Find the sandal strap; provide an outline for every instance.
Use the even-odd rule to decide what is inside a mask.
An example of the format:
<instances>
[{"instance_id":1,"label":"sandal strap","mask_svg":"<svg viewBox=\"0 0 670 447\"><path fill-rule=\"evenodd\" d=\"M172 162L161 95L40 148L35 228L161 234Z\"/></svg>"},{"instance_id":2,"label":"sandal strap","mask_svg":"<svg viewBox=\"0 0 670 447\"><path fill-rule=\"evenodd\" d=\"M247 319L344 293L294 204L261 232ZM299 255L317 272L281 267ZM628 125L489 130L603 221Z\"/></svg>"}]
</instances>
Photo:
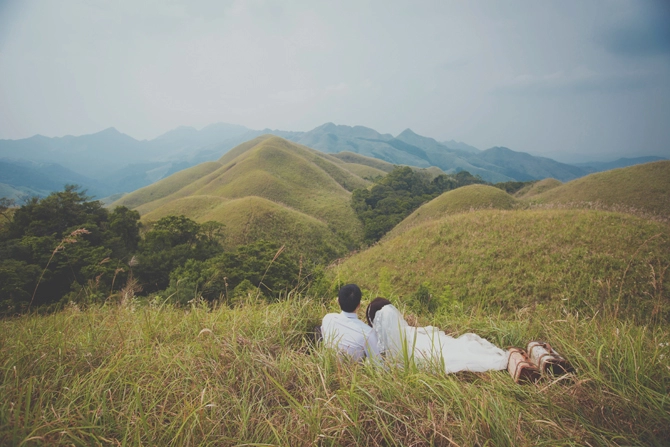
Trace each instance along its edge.
<instances>
[{"instance_id":1,"label":"sandal strap","mask_svg":"<svg viewBox=\"0 0 670 447\"><path fill-rule=\"evenodd\" d=\"M521 362L520 362L516 365L515 372L513 377L516 377L520 367L528 366L528 369L532 370L539 371L533 364L527 361L523 361Z\"/></svg>"}]
</instances>

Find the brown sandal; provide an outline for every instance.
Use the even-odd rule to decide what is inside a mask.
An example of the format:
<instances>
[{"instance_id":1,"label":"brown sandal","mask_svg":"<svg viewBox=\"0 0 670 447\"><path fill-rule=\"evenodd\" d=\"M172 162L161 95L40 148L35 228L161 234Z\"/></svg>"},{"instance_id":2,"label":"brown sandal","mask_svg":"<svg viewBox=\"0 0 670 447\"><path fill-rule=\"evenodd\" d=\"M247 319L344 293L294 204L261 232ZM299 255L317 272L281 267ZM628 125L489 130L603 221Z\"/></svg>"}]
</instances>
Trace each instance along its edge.
<instances>
[{"instance_id":1,"label":"brown sandal","mask_svg":"<svg viewBox=\"0 0 670 447\"><path fill-rule=\"evenodd\" d=\"M531 341L528 345L527 351L531 362L545 374L560 375L566 374L574 371L574 369L567 360L557 353L548 343L539 341Z\"/></svg>"},{"instance_id":2,"label":"brown sandal","mask_svg":"<svg viewBox=\"0 0 670 447\"><path fill-rule=\"evenodd\" d=\"M520 348L510 348L509 350L510 354L507 367L508 371L516 383L527 382L537 382L541 376L540 371L530 360L526 352Z\"/></svg>"}]
</instances>

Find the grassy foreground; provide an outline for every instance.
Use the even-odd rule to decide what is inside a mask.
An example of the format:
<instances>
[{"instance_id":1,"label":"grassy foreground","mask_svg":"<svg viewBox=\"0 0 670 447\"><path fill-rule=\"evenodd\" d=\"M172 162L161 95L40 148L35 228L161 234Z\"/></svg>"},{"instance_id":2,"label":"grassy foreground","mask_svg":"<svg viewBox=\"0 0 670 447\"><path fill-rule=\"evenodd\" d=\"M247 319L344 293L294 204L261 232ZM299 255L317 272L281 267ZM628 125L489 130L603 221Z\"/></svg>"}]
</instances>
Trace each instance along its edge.
<instances>
[{"instance_id":1,"label":"grassy foreground","mask_svg":"<svg viewBox=\"0 0 670 447\"><path fill-rule=\"evenodd\" d=\"M367 365L338 362L330 351L312 347L305 334L330 309L316 300L294 297L276 304L250 303L238 308L194 306L184 310L158 304L94 307L82 311L75 307L47 316L32 315L1 321L0 340L0 445L354 445L524 446L547 445L664 445L670 437L670 365L670 335L668 325L639 326L603 315L585 320L574 314L557 315L537 310L518 318L464 312L417 318L421 324L433 323L452 333L477 332L500 346L524 345L531 339L547 339L577 367L577 374L522 387L513 383L507 372L446 374L412 369L375 369Z\"/></svg>"}]
</instances>

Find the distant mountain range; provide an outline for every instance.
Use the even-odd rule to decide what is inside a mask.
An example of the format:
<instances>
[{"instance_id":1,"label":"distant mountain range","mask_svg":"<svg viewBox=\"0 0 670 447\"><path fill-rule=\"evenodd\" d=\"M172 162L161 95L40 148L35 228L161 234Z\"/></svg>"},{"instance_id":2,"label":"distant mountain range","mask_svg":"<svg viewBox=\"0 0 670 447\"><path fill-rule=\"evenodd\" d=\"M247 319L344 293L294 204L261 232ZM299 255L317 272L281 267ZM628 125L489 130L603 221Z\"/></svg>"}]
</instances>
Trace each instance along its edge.
<instances>
[{"instance_id":1,"label":"distant mountain range","mask_svg":"<svg viewBox=\"0 0 670 447\"><path fill-rule=\"evenodd\" d=\"M383 160L389 163L423 167L436 166L448 174L466 170L490 182L523 181L552 177L562 181L569 181L589 173L661 159L657 157L645 157L634 159L622 159L609 163L594 162L577 165L571 165L501 147L496 147L482 151L465 143L453 141L439 142L432 138L419 135L408 129L394 137L362 126L347 126L328 123L307 132L282 131L269 129L255 130L236 125L216 123L199 130L182 126L151 140L137 140L112 128L90 135L47 138L40 135L20 140L0 140L0 196L16 198L28 195L43 195L62 188L65 183L78 184L87 189L89 194L99 198L132 191L151 184L176 172L203 162L216 160L235 146L264 134L272 134L326 153L350 152Z\"/></svg>"}]
</instances>

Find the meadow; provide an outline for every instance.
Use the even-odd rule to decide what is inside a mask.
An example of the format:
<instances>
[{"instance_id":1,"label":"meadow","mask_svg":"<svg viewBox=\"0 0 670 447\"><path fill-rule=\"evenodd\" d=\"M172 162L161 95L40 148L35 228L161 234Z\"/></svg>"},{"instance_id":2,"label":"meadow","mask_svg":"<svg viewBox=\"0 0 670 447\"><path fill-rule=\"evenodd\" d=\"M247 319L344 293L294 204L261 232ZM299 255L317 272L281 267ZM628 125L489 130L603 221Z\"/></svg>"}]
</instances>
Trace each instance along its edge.
<instances>
[{"instance_id":1,"label":"meadow","mask_svg":"<svg viewBox=\"0 0 670 447\"><path fill-rule=\"evenodd\" d=\"M83 309L73 306L47 317L35 314L3 321L0 339L1 368L0 441L6 445L359 445L518 446L551 445L666 445L670 435L670 403L667 398L670 381L670 335L667 324L638 325L607 314L585 318L576 313L556 313L537 309L511 318L488 312L446 312L429 317L415 316L421 324L432 323L457 334L473 330L501 346L524 346L530 339L548 339L576 368L575 374L548 378L536 384L516 385L507 372L443 374L411 367L379 369L366 364L339 362L333 353L313 344L309 332L325 312L334 310L334 302L296 294L279 303L250 302L235 308L194 303L187 310L156 301L141 303L130 301Z\"/></svg>"},{"instance_id":2,"label":"meadow","mask_svg":"<svg viewBox=\"0 0 670 447\"><path fill-rule=\"evenodd\" d=\"M133 278L102 300L65 304L58 312L46 313L38 309L0 320L0 445L48 445L401 446L573 446L670 445L670 232L665 175L669 162L596 175L564 184L553 181L538 182L513 197L491 186L473 185L448 191L419 208L379 242L336 261L312 284L296 280L299 286L278 296L263 298L252 289L246 297L205 301L197 294L183 307L161 293L139 296ZM342 158L316 155L305 148L261 138L235 148L220 160L158 183L121 199L156 217L187 211L194 219L225 221L231 246L264 237L278 237L298 251L325 250L334 255L350 250L342 233L348 215L338 216L352 189L368 182L353 172L375 174L389 167L352 154ZM503 347L525 347L530 340L546 340L573 364L575 373L547 377L535 384L516 384L506 371L449 374L408 364L379 366L344 361L315 341L314 329L327 312L338 311L335 295L340 284L356 282L364 289L364 306L377 295L391 298L412 325L435 325L454 337L472 331ZM590 185L602 194L585 195ZM619 185L618 202L609 192ZM313 183L322 187L303 195Z\"/></svg>"}]
</instances>

